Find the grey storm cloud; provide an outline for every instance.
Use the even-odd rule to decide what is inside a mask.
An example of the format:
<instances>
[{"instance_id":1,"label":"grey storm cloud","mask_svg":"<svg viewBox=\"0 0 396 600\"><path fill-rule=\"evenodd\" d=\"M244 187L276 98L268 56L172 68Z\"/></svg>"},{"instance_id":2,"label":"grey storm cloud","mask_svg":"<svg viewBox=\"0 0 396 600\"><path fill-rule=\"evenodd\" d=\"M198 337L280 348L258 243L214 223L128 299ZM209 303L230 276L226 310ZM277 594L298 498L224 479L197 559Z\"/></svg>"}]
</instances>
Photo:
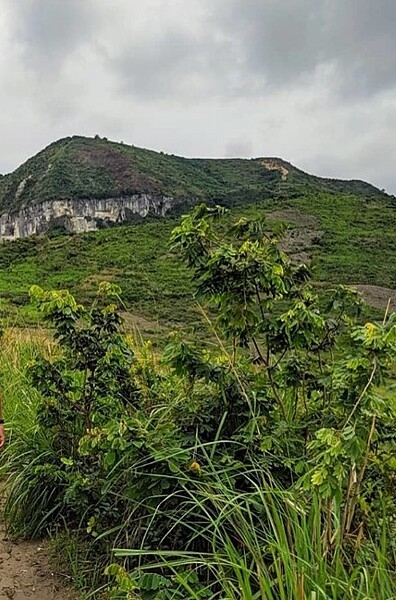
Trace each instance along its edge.
<instances>
[{"instance_id":1,"label":"grey storm cloud","mask_svg":"<svg viewBox=\"0 0 396 600\"><path fill-rule=\"evenodd\" d=\"M11 0L10 8L11 16L11 25L14 30L15 41L20 44L23 57L28 66L33 67L40 76L50 76L57 73L63 64L77 48L81 44L91 40L95 33L95 28L98 23L94 0L20 0L16 2Z\"/></svg>"},{"instance_id":2,"label":"grey storm cloud","mask_svg":"<svg viewBox=\"0 0 396 600\"><path fill-rule=\"evenodd\" d=\"M200 0L204 10L193 35L181 29L168 28L166 20L162 31L153 36L149 30L139 41L133 40L111 64L120 75L126 90L136 95L151 96L181 92L189 85L196 92L245 96L253 94L266 94L270 90L310 80L321 67L332 73L332 92L346 96L361 96L375 94L394 87L396 83L396 39L394 35L396 20L396 2L391 0L251 0Z\"/></svg>"},{"instance_id":3,"label":"grey storm cloud","mask_svg":"<svg viewBox=\"0 0 396 600\"><path fill-rule=\"evenodd\" d=\"M0 119L0 173L9 170L54 139L76 133L88 135L99 134L143 146L189 156L278 155L317 175L366 179L396 192L396 148L393 142L393 125L396 121L396 0L140 0L2 0L0 4Z\"/></svg>"},{"instance_id":4,"label":"grey storm cloud","mask_svg":"<svg viewBox=\"0 0 396 600\"><path fill-rule=\"evenodd\" d=\"M217 15L216 25L233 37L243 61L243 72L259 77L263 85L287 85L312 74L321 65L333 67L337 75L341 91L357 94L364 93L376 93L394 86L396 82L395 38L396 4L393 0L292 0L281 2L274 0L261 1L251 0L230 0Z\"/></svg>"},{"instance_id":5,"label":"grey storm cloud","mask_svg":"<svg viewBox=\"0 0 396 600\"><path fill-rule=\"evenodd\" d=\"M52 77L82 44L100 48L102 35L108 43L101 60L107 60L107 67L119 80L120 90L138 97L154 99L178 93L197 99L208 93L221 96L245 96L253 94L266 94L270 90L306 81L322 67L329 69L333 76L332 92L354 96L373 94L392 88L396 83L396 40L394 33L396 22L396 2L392 0L262 0L199 0L200 9L198 16L193 12L198 0L180 3L175 0L163 0L164 10L158 10L159 2L147 1L148 18L139 26L143 3L103 0L8 0L12 14L15 38L21 45L25 62L36 69L42 77ZM117 17L129 23L130 36L121 44L117 34L120 24ZM179 13L165 9L173 4L179 5Z\"/></svg>"},{"instance_id":6,"label":"grey storm cloud","mask_svg":"<svg viewBox=\"0 0 396 600\"><path fill-rule=\"evenodd\" d=\"M136 40L115 58L109 60L111 68L116 70L121 80L121 88L127 93L150 99L162 98L166 95L172 95L185 89L190 78L198 73L202 73L203 59L200 42L181 31L169 29L155 36L147 35L145 40Z\"/></svg>"}]
</instances>

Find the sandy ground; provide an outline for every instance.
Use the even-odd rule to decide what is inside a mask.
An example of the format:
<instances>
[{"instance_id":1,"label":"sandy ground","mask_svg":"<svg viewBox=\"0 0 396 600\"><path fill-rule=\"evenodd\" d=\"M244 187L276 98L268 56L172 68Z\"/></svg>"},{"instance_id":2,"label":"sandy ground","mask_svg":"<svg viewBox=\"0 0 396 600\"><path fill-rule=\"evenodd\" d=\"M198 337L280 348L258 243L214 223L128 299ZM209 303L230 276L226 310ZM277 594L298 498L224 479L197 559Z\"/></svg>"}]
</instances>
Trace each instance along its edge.
<instances>
[{"instance_id":1,"label":"sandy ground","mask_svg":"<svg viewBox=\"0 0 396 600\"><path fill-rule=\"evenodd\" d=\"M29 599L44 600L76 600L76 596L67 591L63 581L51 571L48 556L48 549L37 542L16 542L7 540L4 528L0 523L0 600L25 600Z\"/></svg>"}]
</instances>

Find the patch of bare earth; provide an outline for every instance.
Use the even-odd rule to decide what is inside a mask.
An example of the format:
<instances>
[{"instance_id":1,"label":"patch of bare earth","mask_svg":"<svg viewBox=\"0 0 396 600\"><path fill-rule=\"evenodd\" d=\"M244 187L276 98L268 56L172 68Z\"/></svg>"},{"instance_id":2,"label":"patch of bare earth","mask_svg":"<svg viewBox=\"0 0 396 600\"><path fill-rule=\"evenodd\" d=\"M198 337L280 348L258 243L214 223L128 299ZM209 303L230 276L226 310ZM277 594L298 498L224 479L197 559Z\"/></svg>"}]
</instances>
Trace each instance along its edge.
<instances>
[{"instance_id":1,"label":"patch of bare earth","mask_svg":"<svg viewBox=\"0 0 396 600\"><path fill-rule=\"evenodd\" d=\"M311 260L311 252L312 246L316 244L323 235L316 218L310 215L293 208L286 208L288 209L277 210L266 214L267 219L271 221L280 221L292 226L285 232L284 238L281 243L282 250L288 254L293 263L304 263L309 264Z\"/></svg>"},{"instance_id":2,"label":"patch of bare earth","mask_svg":"<svg viewBox=\"0 0 396 600\"><path fill-rule=\"evenodd\" d=\"M389 312L394 312L396 309L396 290L380 286L359 284L351 286L361 293L365 302L374 308L385 310L387 307L389 301Z\"/></svg>"},{"instance_id":3,"label":"patch of bare earth","mask_svg":"<svg viewBox=\"0 0 396 600\"><path fill-rule=\"evenodd\" d=\"M36 542L16 542L7 540L4 526L0 525L0 600L27 600L31 599L40 600L76 600L76 595L66 589L64 581L51 570L47 546Z\"/></svg>"},{"instance_id":4,"label":"patch of bare earth","mask_svg":"<svg viewBox=\"0 0 396 600\"><path fill-rule=\"evenodd\" d=\"M111 177L117 193L121 193L125 190L132 190L143 192L159 193L159 188L154 178L147 175L142 174L132 158L125 155L118 149L108 145L89 145L80 147L77 152L77 159L95 168L101 168Z\"/></svg>"},{"instance_id":5,"label":"patch of bare earth","mask_svg":"<svg viewBox=\"0 0 396 600\"><path fill-rule=\"evenodd\" d=\"M261 161L264 167L269 170L275 170L280 172L282 181L285 181L289 173L289 170L279 161L272 159L265 159Z\"/></svg>"},{"instance_id":6,"label":"patch of bare earth","mask_svg":"<svg viewBox=\"0 0 396 600\"><path fill-rule=\"evenodd\" d=\"M137 331L142 333L155 331L159 333L165 329L156 321L151 321L140 315L127 312L121 312L124 322L124 331L128 333L132 333Z\"/></svg>"}]
</instances>

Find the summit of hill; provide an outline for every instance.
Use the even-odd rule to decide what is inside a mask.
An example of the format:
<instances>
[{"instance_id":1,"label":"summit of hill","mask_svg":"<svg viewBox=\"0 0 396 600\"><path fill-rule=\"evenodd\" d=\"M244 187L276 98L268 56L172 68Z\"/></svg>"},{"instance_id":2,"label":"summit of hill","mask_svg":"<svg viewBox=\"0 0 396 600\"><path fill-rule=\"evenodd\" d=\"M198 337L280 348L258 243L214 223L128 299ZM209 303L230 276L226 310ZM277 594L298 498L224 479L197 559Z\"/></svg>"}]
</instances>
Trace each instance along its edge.
<instances>
[{"instance_id":1,"label":"summit of hill","mask_svg":"<svg viewBox=\"0 0 396 600\"><path fill-rule=\"evenodd\" d=\"M319 177L307 174L281 158L271 157L262 157L250 159L221 159L187 158L141 148L98 137L71 136L54 142L18 167L15 171L0 178L0 213L17 211L21 208L47 201L114 198L146 194L154 197L161 196L171 197L177 200L220 202L230 205L237 203L273 198L292 198L308 192L324 192L353 194L371 198L384 197L384 193L368 183L358 180L346 181Z\"/></svg>"}]
</instances>

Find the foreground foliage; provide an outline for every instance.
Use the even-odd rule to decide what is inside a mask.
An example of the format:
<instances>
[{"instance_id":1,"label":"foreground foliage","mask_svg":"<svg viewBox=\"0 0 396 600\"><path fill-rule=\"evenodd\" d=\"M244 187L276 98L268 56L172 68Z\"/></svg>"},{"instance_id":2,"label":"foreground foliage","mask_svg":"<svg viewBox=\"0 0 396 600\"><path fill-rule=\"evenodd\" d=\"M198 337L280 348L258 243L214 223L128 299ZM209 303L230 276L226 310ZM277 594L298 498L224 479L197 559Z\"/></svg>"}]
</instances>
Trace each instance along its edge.
<instances>
[{"instance_id":1,"label":"foreground foliage","mask_svg":"<svg viewBox=\"0 0 396 600\"><path fill-rule=\"evenodd\" d=\"M182 335L171 339L161 357L120 334L119 288L102 283L94 307L85 310L68 292L46 292L36 286L31 293L53 327L57 346L28 367L32 384L40 394L35 425L28 435L17 436L6 450L9 491L6 513L11 533L36 537L48 531L64 533L89 549L88 570L95 561L101 574L107 563L108 592L115 599L129 598L314 599L396 599L394 568L395 478L396 460L394 440L396 409L393 383L396 349L395 316L386 314L383 321L355 325L362 304L354 291L340 287L320 301L310 284L310 274L305 266L294 267L278 247L281 234L269 233L265 222L241 219L230 227L223 224L224 209L200 206L184 217L171 239L191 271L198 296L218 319L213 324L202 307L217 344L188 344ZM77 553L75 571L81 573L85 566Z\"/></svg>"}]
</instances>

